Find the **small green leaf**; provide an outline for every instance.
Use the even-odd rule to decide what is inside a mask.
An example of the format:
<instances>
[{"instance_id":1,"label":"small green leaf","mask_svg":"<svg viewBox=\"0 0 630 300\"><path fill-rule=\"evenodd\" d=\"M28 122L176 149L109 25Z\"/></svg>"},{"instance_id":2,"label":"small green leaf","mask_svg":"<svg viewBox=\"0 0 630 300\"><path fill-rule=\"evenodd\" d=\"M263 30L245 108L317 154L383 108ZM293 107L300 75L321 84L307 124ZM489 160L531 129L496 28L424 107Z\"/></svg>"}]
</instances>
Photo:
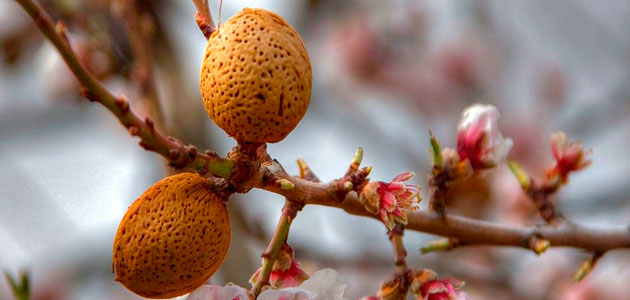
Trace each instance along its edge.
<instances>
[{"instance_id":1,"label":"small green leaf","mask_svg":"<svg viewBox=\"0 0 630 300\"><path fill-rule=\"evenodd\" d=\"M518 162L511 160L507 163L511 171L514 175L520 184L524 191L528 191L530 186L531 180L530 176L527 173Z\"/></svg>"},{"instance_id":2,"label":"small green leaf","mask_svg":"<svg viewBox=\"0 0 630 300\"><path fill-rule=\"evenodd\" d=\"M430 138L431 150L432 162L435 168L436 167L442 168L444 165L444 160L441 152L441 148L439 142L435 137L430 131Z\"/></svg>"}]
</instances>

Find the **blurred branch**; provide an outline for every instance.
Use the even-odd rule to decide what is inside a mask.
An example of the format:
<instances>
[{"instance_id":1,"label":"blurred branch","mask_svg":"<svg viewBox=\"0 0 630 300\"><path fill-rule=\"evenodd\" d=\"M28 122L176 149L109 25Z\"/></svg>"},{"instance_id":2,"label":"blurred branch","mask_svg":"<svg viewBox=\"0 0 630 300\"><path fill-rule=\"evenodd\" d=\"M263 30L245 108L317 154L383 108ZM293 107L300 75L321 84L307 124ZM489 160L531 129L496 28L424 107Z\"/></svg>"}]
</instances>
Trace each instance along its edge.
<instances>
[{"instance_id":1,"label":"blurred branch","mask_svg":"<svg viewBox=\"0 0 630 300\"><path fill-rule=\"evenodd\" d=\"M97 102L101 104L114 114L133 136L140 136L140 145L147 150L155 152L165 157L173 167L196 171L203 174L208 173L222 177L230 177L233 167L233 162L219 157L212 153L198 153L195 147L185 145L179 141L162 133L155 129L153 121L149 118L142 120L129 109L129 103L124 96L116 97L82 65L68 43L65 27L60 21L55 27L50 17L34 0L18 0L18 2L35 22L38 27L60 53L67 65L83 86L82 93L88 100Z\"/></svg>"},{"instance_id":2,"label":"blurred branch","mask_svg":"<svg viewBox=\"0 0 630 300\"><path fill-rule=\"evenodd\" d=\"M132 74L135 81L138 84L143 102L149 106L150 115L155 117L158 124L164 125L164 117L160 105L155 80L153 64L154 57L152 47L155 30L155 20L151 14L140 10L137 1L118 0L114 2L117 13L123 21L132 52L134 61Z\"/></svg>"},{"instance_id":3,"label":"blurred branch","mask_svg":"<svg viewBox=\"0 0 630 300\"><path fill-rule=\"evenodd\" d=\"M142 120L129 110L128 103L124 97L115 97L91 74L80 63L69 45L63 24L59 22L56 28L47 14L32 0L16 0L28 12L45 36L53 43L75 75L84 87L83 95L90 100L99 102L112 112L133 135L138 135L141 139L140 145L167 158L173 166L204 173L208 172L212 174L230 179L230 183L240 192L245 192L254 187L273 192L300 203L322 205L340 208L351 214L377 218L377 216L369 213L353 191L358 191L366 183L370 168L359 168L360 156L358 152L348 170L342 178L326 183L321 183L290 176L277 161L270 158L264 145L240 145L231 152L228 159L218 157L211 152L200 153L193 147L184 145L180 142L157 131L150 119ZM601 252L617 248L630 248L630 227L602 229L594 229L566 223L557 226L521 227L505 225L448 214L441 215L433 212L407 211L408 222L406 229L414 230L446 237L456 238L463 243L479 245L512 246L530 249L531 237L547 240L552 247L566 246Z\"/></svg>"}]
</instances>

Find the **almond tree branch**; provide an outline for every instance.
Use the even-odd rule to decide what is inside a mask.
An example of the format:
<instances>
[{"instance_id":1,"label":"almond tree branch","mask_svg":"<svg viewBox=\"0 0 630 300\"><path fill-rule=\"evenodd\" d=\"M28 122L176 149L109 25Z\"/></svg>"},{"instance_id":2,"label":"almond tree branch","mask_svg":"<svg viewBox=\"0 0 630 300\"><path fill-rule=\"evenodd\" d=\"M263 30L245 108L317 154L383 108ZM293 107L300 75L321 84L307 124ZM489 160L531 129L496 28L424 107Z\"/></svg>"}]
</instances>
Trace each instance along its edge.
<instances>
[{"instance_id":1,"label":"almond tree branch","mask_svg":"<svg viewBox=\"0 0 630 300\"><path fill-rule=\"evenodd\" d=\"M407 210L408 223L404 228L445 237L456 238L460 241L469 245L486 245L519 247L530 249L530 239L535 236L549 241L551 247L571 247L603 252L618 248L630 248L630 226L602 229L589 228L570 223L563 223L556 226L547 225L518 227L479 220L449 214L441 215L434 212ZM306 204L313 204L340 208L351 214L370 217L377 219L376 215L370 214L359 200L356 193L341 190L336 180L330 183L318 183L300 179L281 172L276 172L275 175L291 181L294 185L294 189L284 190L276 186L260 182L257 187L294 199L302 201Z\"/></svg>"},{"instance_id":2,"label":"almond tree branch","mask_svg":"<svg viewBox=\"0 0 630 300\"><path fill-rule=\"evenodd\" d=\"M314 204L340 208L351 214L377 218L366 210L354 191L357 191L369 172L367 168L351 170L342 178L328 183L313 182L288 175L279 163L267 156L263 157L257 162L221 158L211 153L197 153L194 147L186 146L180 142L157 131L150 119L142 120L129 110L128 103L124 98L114 96L91 74L81 64L70 47L62 25L58 25L56 30L50 17L32 0L15 0L24 8L47 38L52 42L77 78L85 88L84 94L88 99L99 102L112 112L131 133L140 137L142 146L167 158L173 166L203 173L208 173L231 179L235 185L248 184L243 190L253 187L264 189L305 204ZM603 253L616 248L630 248L630 226L604 229L588 228L568 223L555 226L550 225L521 227L505 225L448 214L442 215L433 212L407 211L408 221L407 229L454 238L468 244L523 247L529 249L529 241L533 235L549 241L552 247L574 247ZM237 164L256 168L251 172L235 172ZM232 173L236 173L237 177L245 174L246 179L233 180ZM287 180L281 185L277 184L279 179Z\"/></svg>"},{"instance_id":3,"label":"almond tree branch","mask_svg":"<svg viewBox=\"0 0 630 300\"><path fill-rule=\"evenodd\" d=\"M113 113L132 135L141 137L140 145L147 150L153 151L167 158L172 166L202 173L207 173L226 178L230 176L234 165L232 161L221 158L211 153L200 153L192 146L186 146L179 141L156 130L153 121L149 118L143 120L129 109L129 102L123 97L117 97L110 93L101 82L96 79L79 61L69 44L63 23L58 22L56 27L49 16L34 0L16 0L34 21L40 30L59 52L70 69L83 86L82 93L87 99L100 103Z\"/></svg>"}]
</instances>

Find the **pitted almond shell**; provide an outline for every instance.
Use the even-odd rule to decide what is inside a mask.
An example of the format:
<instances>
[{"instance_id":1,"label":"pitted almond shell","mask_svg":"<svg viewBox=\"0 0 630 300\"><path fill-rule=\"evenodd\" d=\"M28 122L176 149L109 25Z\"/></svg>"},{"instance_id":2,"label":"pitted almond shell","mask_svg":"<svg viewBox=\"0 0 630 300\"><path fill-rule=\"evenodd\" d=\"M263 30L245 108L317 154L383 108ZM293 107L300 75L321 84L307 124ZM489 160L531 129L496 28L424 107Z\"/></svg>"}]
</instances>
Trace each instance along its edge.
<instances>
[{"instance_id":1,"label":"pitted almond shell","mask_svg":"<svg viewBox=\"0 0 630 300\"><path fill-rule=\"evenodd\" d=\"M196 174L183 173L168 177L158 182L146 191L129 207L120 224L113 244L113 261L117 280L129 290L141 296L151 298L171 298L185 294L204 284L215 272L223 262L229 248L231 233L228 213L225 204L225 200L212 191L212 186L209 181Z\"/></svg>"},{"instance_id":2,"label":"pitted almond shell","mask_svg":"<svg viewBox=\"0 0 630 300\"><path fill-rule=\"evenodd\" d=\"M309 59L304 43L296 31L282 17L263 9L245 8L219 27L208 40L200 76L200 87L205 109L214 122L228 134L240 142L259 143L267 142L274 143L283 139L295 128L306 112L310 102L312 79L312 73Z\"/></svg>"}]
</instances>

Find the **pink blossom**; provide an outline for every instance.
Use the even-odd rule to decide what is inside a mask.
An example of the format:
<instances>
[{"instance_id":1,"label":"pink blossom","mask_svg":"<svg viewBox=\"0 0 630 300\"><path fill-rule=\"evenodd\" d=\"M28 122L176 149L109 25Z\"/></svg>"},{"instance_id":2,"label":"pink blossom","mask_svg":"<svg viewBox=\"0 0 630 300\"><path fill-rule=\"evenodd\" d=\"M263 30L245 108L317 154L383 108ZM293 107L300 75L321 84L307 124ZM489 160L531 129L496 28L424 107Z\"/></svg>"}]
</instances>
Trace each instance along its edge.
<instances>
[{"instance_id":1,"label":"pink blossom","mask_svg":"<svg viewBox=\"0 0 630 300\"><path fill-rule=\"evenodd\" d=\"M418 187L415 185L404 184L404 182L410 179L414 176L414 172L408 172L397 175L390 183L380 182L369 182L363 189L360 195L360 200L368 211L379 216L379 219L391 230L396 223L406 224L408 220L404 209L409 209L416 210L415 199L421 200L418 193Z\"/></svg>"},{"instance_id":2,"label":"pink blossom","mask_svg":"<svg viewBox=\"0 0 630 300\"><path fill-rule=\"evenodd\" d=\"M426 269L414 272L413 271L410 290L417 300L467 300L467 295L459 290L464 286L464 282L454 278L446 278L438 279L436 273L431 270Z\"/></svg>"},{"instance_id":3,"label":"pink blossom","mask_svg":"<svg viewBox=\"0 0 630 300\"><path fill-rule=\"evenodd\" d=\"M480 170L494 167L506 159L509 151L513 143L510 138L504 138L498 127L498 119L500 115L498 109L491 105L474 104L470 106L464 111L458 127L457 144L457 152L462 160L469 160L474 170Z\"/></svg>"},{"instance_id":4,"label":"pink blossom","mask_svg":"<svg viewBox=\"0 0 630 300\"><path fill-rule=\"evenodd\" d=\"M578 141L568 143L566 135L564 132L557 132L552 135L551 142L551 146L553 154L556 160L555 166L549 170L547 174L550 178L557 175L563 183L567 181L569 172L580 170L588 166L591 162L587 157L590 153L590 151L584 151L582 144Z\"/></svg>"},{"instance_id":5,"label":"pink blossom","mask_svg":"<svg viewBox=\"0 0 630 300\"><path fill-rule=\"evenodd\" d=\"M269 278L269 282L272 287L281 288L293 287L297 286L310 277L302 270L298 261L294 259L294 250L286 243L282 248L274 264ZM254 274L250 280L254 284L260 275L261 269L260 267Z\"/></svg>"}]
</instances>

